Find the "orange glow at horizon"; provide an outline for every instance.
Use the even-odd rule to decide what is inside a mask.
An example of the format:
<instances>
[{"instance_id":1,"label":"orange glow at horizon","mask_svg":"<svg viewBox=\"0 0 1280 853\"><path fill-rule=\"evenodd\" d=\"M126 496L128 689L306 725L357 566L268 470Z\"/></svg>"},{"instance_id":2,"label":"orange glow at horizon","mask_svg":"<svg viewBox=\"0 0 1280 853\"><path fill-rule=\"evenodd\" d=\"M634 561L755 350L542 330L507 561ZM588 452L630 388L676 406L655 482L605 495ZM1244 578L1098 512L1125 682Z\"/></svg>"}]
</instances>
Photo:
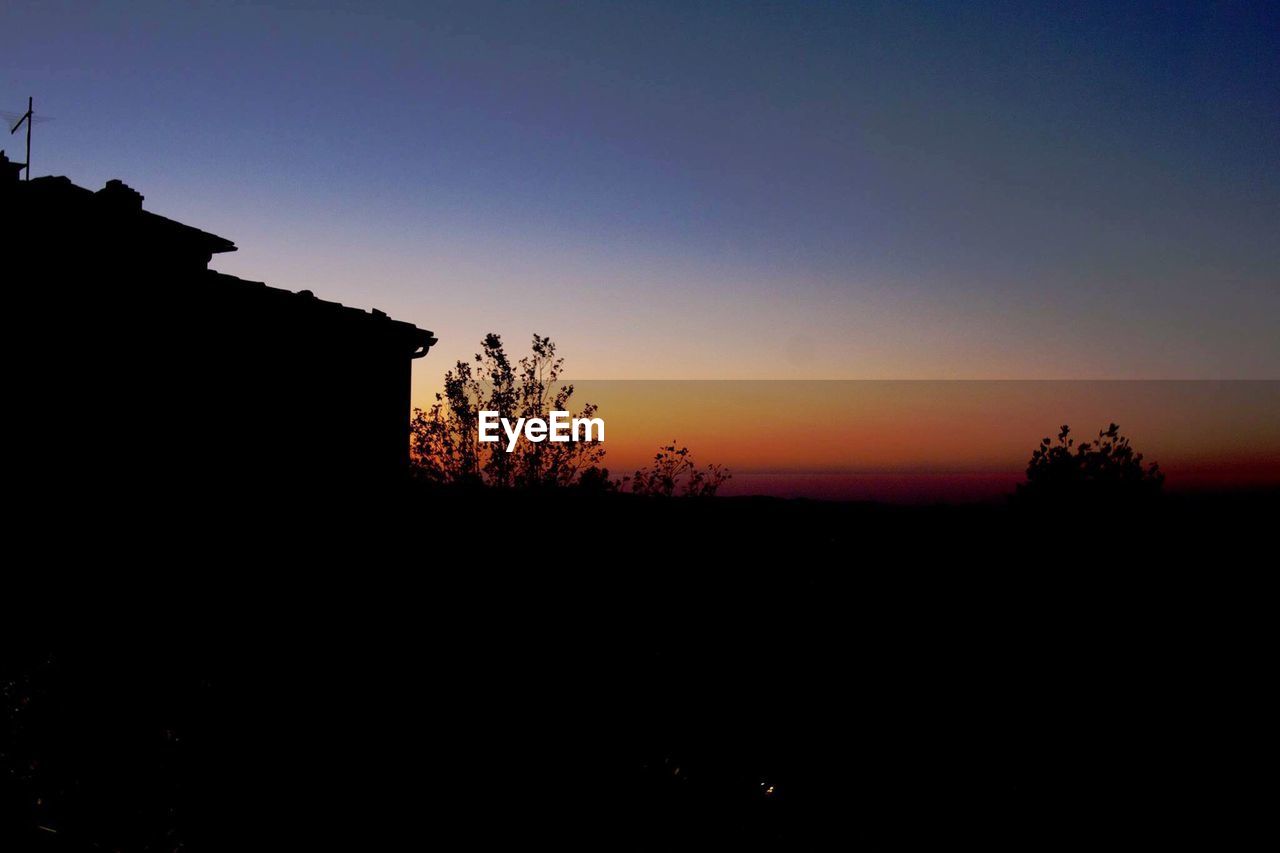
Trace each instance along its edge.
<instances>
[{"instance_id":1,"label":"orange glow at horizon","mask_svg":"<svg viewBox=\"0 0 1280 853\"><path fill-rule=\"evenodd\" d=\"M724 490L728 494L757 493L820 497L987 496L1006 492L1020 478L1031 452L1043 436L1055 439L1060 425L1069 424L1076 442L1095 440L1098 431L1114 420L1148 462L1159 462L1171 489L1280 485L1280 382L908 381L589 381L576 382L572 407L595 402L607 424L606 465L616 477L649 463L658 446L673 441L689 448L700 465L713 462L727 466L736 476Z\"/></svg>"}]
</instances>

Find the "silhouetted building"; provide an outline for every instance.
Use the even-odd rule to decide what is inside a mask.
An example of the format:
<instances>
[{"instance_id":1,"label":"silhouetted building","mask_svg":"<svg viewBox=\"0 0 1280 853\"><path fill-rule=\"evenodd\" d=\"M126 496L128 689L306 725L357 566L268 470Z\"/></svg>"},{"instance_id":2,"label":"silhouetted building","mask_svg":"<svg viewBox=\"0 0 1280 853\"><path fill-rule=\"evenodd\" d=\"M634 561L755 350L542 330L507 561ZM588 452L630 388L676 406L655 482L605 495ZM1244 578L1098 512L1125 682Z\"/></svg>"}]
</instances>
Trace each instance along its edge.
<instances>
[{"instance_id":1,"label":"silhouetted building","mask_svg":"<svg viewBox=\"0 0 1280 853\"><path fill-rule=\"evenodd\" d=\"M382 486L407 471L411 364L436 342L431 333L376 311L364 311L208 270L213 255L236 250L233 242L142 209L143 196L116 179L94 193L60 176L19 181L20 166L0 155L0 230L10 328L7 338L14 415L21 425L11 440L33 493L96 495L124 493L150 500L215 494L229 510L228 493L259 501L281 496L334 496Z\"/></svg>"}]
</instances>

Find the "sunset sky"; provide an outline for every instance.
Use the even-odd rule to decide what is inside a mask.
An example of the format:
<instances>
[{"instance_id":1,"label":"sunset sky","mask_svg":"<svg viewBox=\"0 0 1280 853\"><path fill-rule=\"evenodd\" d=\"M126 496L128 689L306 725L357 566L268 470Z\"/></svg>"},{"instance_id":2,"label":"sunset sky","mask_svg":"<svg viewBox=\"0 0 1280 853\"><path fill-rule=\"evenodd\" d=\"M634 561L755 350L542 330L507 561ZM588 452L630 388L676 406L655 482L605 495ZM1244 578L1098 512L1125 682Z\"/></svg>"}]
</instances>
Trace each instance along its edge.
<instances>
[{"instance_id":1,"label":"sunset sky","mask_svg":"<svg viewBox=\"0 0 1280 853\"><path fill-rule=\"evenodd\" d=\"M0 10L0 109L21 111L29 94L56 121L35 126L35 174L64 174L90 188L117 176L144 193L148 209L236 240L241 251L214 260L221 271L389 314L435 331L441 343L415 370L414 403L425 404L446 368L494 330L519 350L535 331L557 340L571 376L595 378L1280 378L1280 6L1273 4L966 3L391 3L349 2L88 4L8 0ZM18 135L2 144L21 159Z\"/></svg>"},{"instance_id":2,"label":"sunset sky","mask_svg":"<svg viewBox=\"0 0 1280 853\"><path fill-rule=\"evenodd\" d=\"M1096 441L1097 433L1115 420L1148 463L1159 462L1173 489L1188 490L1280 484L1280 382L1270 381L589 381L576 383L576 399L598 404L608 414L607 463L617 475L625 475L650 462L657 441L673 440L692 449L695 459L727 466L734 474L723 493L919 501L996 498L1009 493L1023 476L1029 455L1042 437L1056 438L1061 423L1069 424L1074 441Z\"/></svg>"}]
</instances>

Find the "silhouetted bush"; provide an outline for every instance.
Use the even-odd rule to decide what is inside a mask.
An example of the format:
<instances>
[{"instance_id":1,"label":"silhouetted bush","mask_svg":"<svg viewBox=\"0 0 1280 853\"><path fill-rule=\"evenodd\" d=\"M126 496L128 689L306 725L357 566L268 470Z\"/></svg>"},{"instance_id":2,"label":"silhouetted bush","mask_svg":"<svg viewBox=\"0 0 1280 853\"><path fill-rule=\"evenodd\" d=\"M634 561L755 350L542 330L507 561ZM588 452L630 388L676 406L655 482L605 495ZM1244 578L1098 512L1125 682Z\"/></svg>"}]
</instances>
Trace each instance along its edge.
<instances>
[{"instance_id":1,"label":"silhouetted bush","mask_svg":"<svg viewBox=\"0 0 1280 853\"><path fill-rule=\"evenodd\" d=\"M712 464L701 470L697 467L687 447L677 447L674 441L669 445L662 447L654 457L653 464L637 471L630 482L632 491L641 494L665 497L679 496L690 497L712 497L731 474L721 466Z\"/></svg>"},{"instance_id":2,"label":"silhouetted bush","mask_svg":"<svg viewBox=\"0 0 1280 853\"><path fill-rule=\"evenodd\" d=\"M574 387L558 383L564 360L556 355L556 346L548 337L533 335L531 353L513 365L498 334L490 333L482 341L482 351L474 356L475 365L460 360L445 376L444 392L436 394L436 403L428 410L415 409L411 424L412 458L416 472L429 481L448 483L472 482L499 487L567 486L575 482L582 472L595 467L605 453L600 441L542 442L517 441L514 451L507 452L505 437L495 443L481 443L477 432L480 411L497 411L502 418L548 418L551 411L568 411ZM588 403L571 417L592 418L597 407Z\"/></svg>"},{"instance_id":3,"label":"silhouetted bush","mask_svg":"<svg viewBox=\"0 0 1280 853\"><path fill-rule=\"evenodd\" d=\"M584 493L594 494L613 493L619 491L620 482L609 478L609 469L596 466L591 466L581 472L574 486Z\"/></svg>"},{"instance_id":4,"label":"silhouetted bush","mask_svg":"<svg viewBox=\"0 0 1280 853\"><path fill-rule=\"evenodd\" d=\"M570 418L594 418L599 408L587 402L578 413L569 409L575 386L559 382L565 359L556 355L556 345L547 337L534 334L530 354L513 364L498 334L489 333L472 363L460 360L446 373L443 391L435 395L435 403L427 410L415 409L411 423L411 458L415 473L427 482L445 484L471 484L504 488L574 487L592 495L629 489L644 495L699 497L711 497L730 475L716 464L698 470L687 448L670 445L658 450L653 465L636 471L634 478L610 479L608 469L599 466L606 453L601 441L535 442L520 440L508 453L505 435L496 443L479 442L478 423L480 411L495 411L513 422L518 418L549 418L551 411L570 411Z\"/></svg>"},{"instance_id":5,"label":"silhouetted bush","mask_svg":"<svg viewBox=\"0 0 1280 853\"><path fill-rule=\"evenodd\" d=\"M1156 462L1144 467L1143 454L1135 452L1128 438L1120 434L1118 425L1111 423L1108 428L1099 431L1096 441L1076 444L1067 425L1062 426L1055 444L1046 436L1032 454L1026 472L1027 481L1017 487L1014 498L1015 504L1023 506L1050 504L1099 503L1148 503L1160 497L1165 477Z\"/></svg>"}]
</instances>

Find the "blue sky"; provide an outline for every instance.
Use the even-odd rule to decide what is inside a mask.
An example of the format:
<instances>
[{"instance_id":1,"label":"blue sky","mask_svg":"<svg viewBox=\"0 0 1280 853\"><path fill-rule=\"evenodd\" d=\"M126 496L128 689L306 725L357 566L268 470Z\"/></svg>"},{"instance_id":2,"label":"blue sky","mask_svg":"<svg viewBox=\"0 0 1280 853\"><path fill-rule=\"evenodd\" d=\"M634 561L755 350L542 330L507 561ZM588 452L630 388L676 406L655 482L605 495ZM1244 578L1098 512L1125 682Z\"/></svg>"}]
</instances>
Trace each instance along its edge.
<instances>
[{"instance_id":1,"label":"blue sky","mask_svg":"<svg viewBox=\"0 0 1280 853\"><path fill-rule=\"evenodd\" d=\"M557 339L574 375L600 377L1280 377L1280 7L1275 4L527 3L128 3L9 3L0 12L0 109L20 110L28 94L56 121L36 127L35 174L64 174L91 188L118 176L145 194L148 208L236 240L241 251L214 264L224 271L391 314L436 331L442 342L415 379L419 403L451 359L466 356L490 329L519 344L535 331Z\"/></svg>"}]
</instances>

